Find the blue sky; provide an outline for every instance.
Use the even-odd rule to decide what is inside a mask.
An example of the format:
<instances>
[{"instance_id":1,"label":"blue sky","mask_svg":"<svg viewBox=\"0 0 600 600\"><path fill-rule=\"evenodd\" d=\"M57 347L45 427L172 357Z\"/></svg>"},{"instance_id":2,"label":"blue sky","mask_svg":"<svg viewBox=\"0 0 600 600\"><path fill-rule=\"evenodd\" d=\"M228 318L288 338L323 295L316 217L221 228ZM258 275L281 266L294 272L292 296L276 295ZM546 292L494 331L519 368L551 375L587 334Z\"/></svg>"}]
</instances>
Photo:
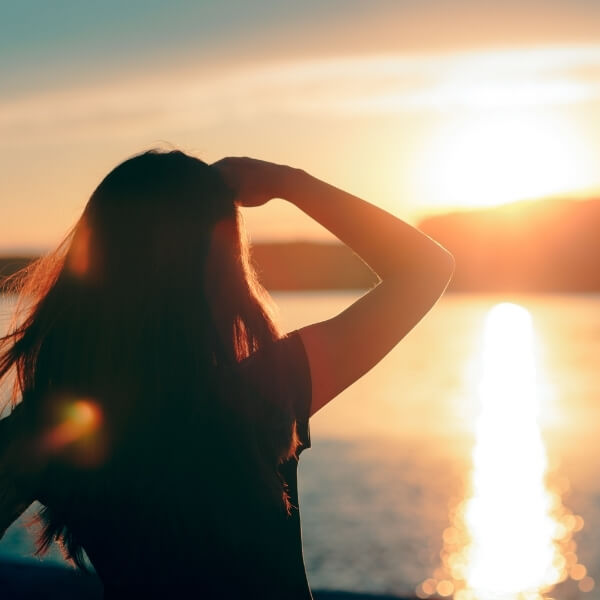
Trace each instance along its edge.
<instances>
[{"instance_id":1,"label":"blue sky","mask_svg":"<svg viewBox=\"0 0 600 600\"><path fill-rule=\"evenodd\" d=\"M321 2L314 0L299 2L271 0L250 1L246 0L210 1L175 0L168 2L157 0L108 0L101 2L78 1L34 2L25 0L3 4L0 43L0 67L3 73L2 86L8 92L43 85L52 87L79 75L87 79L129 70L150 69L157 63L162 66L176 60L186 61L220 59L245 52L260 53L262 48L271 46L270 38L286 39L282 33L319 26L341 14L362 15L367 9L368 3L352 0Z\"/></svg>"},{"instance_id":2,"label":"blue sky","mask_svg":"<svg viewBox=\"0 0 600 600\"><path fill-rule=\"evenodd\" d=\"M0 85L5 93L42 86L53 86L75 77L90 79L132 70L147 69L179 60L185 62L237 59L268 54L312 54L389 50L442 49L525 43L596 42L600 15L600 4L595 0L549 0L489 2L478 0L374 0L305 0L301 2L286 0L173 0L169 2L155 0L53 1L2 1L0 33L0 70L3 75Z\"/></svg>"}]
</instances>

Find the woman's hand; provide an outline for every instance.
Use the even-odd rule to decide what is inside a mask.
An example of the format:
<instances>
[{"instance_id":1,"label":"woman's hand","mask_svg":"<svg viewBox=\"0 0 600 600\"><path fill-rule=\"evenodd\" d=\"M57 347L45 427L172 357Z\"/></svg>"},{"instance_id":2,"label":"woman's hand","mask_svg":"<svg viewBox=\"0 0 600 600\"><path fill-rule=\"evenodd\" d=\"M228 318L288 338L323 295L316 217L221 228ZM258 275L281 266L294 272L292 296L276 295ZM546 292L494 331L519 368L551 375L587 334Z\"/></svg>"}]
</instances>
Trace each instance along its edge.
<instances>
[{"instance_id":1,"label":"woman's hand","mask_svg":"<svg viewBox=\"0 0 600 600\"><path fill-rule=\"evenodd\" d=\"M286 166L246 157L226 157L216 162L211 165L219 170L228 186L233 189L236 195L235 201L237 205L247 207L261 206L273 198L283 198L286 194L286 184L294 170Z\"/></svg>"}]
</instances>

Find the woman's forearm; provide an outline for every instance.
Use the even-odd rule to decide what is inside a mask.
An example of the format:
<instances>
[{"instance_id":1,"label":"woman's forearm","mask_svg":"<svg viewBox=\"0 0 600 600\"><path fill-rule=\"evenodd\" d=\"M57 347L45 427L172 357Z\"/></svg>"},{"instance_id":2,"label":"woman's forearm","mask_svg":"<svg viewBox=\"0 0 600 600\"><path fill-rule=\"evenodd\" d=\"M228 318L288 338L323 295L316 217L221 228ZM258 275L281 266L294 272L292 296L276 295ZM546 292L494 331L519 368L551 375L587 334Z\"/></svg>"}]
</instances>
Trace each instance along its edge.
<instances>
[{"instance_id":1,"label":"woman's forearm","mask_svg":"<svg viewBox=\"0 0 600 600\"><path fill-rule=\"evenodd\" d=\"M311 414L315 413L330 400L363 375L385 356L423 317L443 292L452 274L454 263L452 256L433 240L394 216L354 196L321 181L300 170L254 159L228 157L214 164L236 195L238 206L261 206L273 198L281 198L292 203L327 229L358 254L383 281L336 316L301 328L299 332L308 357L312 384Z\"/></svg>"},{"instance_id":2,"label":"woman's forearm","mask_svg":"<svg viewBox=\"0 0 600 600\"><path fill-rule=\"evenodd\" d=\"M427 272L432 270L439 271L443 277L450 278L454 265L453 257L445 249L423 233L387 212L361 199L313 177L301 170L291 168L285 178L284 199L292 203L327 229L359 255L382 280L398 277L406 277L407 273Z\"/></svg>"}]
</instances>

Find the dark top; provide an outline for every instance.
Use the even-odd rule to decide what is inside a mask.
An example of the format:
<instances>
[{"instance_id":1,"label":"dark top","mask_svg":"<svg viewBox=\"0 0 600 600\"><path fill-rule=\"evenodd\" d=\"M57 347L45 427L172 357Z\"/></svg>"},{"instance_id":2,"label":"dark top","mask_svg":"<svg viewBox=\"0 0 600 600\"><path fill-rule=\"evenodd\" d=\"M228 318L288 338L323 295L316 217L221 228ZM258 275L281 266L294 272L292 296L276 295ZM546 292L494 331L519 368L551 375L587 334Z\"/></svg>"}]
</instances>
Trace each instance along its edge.
<instances>
[{"instance_id":1,"label":"dark top","mask_svg":"<svg viewBox=\"0 0 600 600\"><path fill-rule=\"evenodd\" d=\"M168 598L181 597L220 599L246 598L304 600L312 599L303 561L297 482L298 454L310 446L309 421L311 394L311 380L307 357L299 333L295 331L276 343L277 355L285 366L300 446L296 455L280 465L279 470L287 485L291 506L290 515L281 510L266 509L258 503L244 503L245 491L241 489L233 506L239 507L241 518L221 521L215 516L211 534L211 514L202 496L202 473L186 472L185 479L175 477L166 483L160 468L155 480L147 476L154 466L150 463L139 478L145 482L152 479L152 486L137 504L140 495L110 489L115 481L103 481L101 469L88 473L83 469L75 487L70 485L68 502L61 495L58 476L39 474L28 466L28 450L19 442L21 405L8 417L0 421L0 535L36 499L56 514L65 511L64 520L80 542L103 582L107 599L142 597ZM169 488L182 481L185 488L178 497L189 503L189 515L169 515L168 506L178 490ZM257 359L247 363L258 379L268 382L270 366ZM180 463L176 454L167 468L177 472L194 465L193 457ZM175 531L187 532L185 542L168 534ZM237 529L232 536L221 535L232 522ZM118 510L110 511L111 498L118 498ZM128 482L123 482L123 489L129 489ZM83 507L73 512L72 506ZM137 456L132 464L140 464ZM132 499L131 505L127 511L127 502Z\"/></svg>"}]
</instances>

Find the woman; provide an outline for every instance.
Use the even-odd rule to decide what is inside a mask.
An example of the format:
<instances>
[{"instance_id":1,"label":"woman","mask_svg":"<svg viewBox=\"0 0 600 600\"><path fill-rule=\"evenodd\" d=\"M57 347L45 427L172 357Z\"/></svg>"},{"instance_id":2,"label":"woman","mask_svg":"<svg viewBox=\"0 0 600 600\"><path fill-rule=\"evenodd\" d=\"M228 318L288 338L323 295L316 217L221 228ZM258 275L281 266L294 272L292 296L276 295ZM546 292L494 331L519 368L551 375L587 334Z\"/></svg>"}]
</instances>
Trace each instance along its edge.
<instances>
[{"instance_id":1,"label":"woman","mask_svg":"<svg viewBox=\"0 0 600 600\"><path fill-rule=\"evenodd\" d=\"M431 239L386 212L295 169L248 158L226 158L212 165L178 152L149 151L117 166L94 191L79 222L59 249L22 274L18 320L1 342L0 381L16 373L11 415L0 422L0 533L36 499L42 503L39 553L58 539L68 558L85 568L84 550L102 581L106 598L192 594L204 598L311 598L302 557L296 476L299 453L310 445L309 418L383 358L432 306L448 284L454 259ZM268 304L250 266L238 209L263 205L273 197L291 202L350 246L380 277L380 283L338 316L282 336L268 312Z\"/></svg>"}]
</instances>

